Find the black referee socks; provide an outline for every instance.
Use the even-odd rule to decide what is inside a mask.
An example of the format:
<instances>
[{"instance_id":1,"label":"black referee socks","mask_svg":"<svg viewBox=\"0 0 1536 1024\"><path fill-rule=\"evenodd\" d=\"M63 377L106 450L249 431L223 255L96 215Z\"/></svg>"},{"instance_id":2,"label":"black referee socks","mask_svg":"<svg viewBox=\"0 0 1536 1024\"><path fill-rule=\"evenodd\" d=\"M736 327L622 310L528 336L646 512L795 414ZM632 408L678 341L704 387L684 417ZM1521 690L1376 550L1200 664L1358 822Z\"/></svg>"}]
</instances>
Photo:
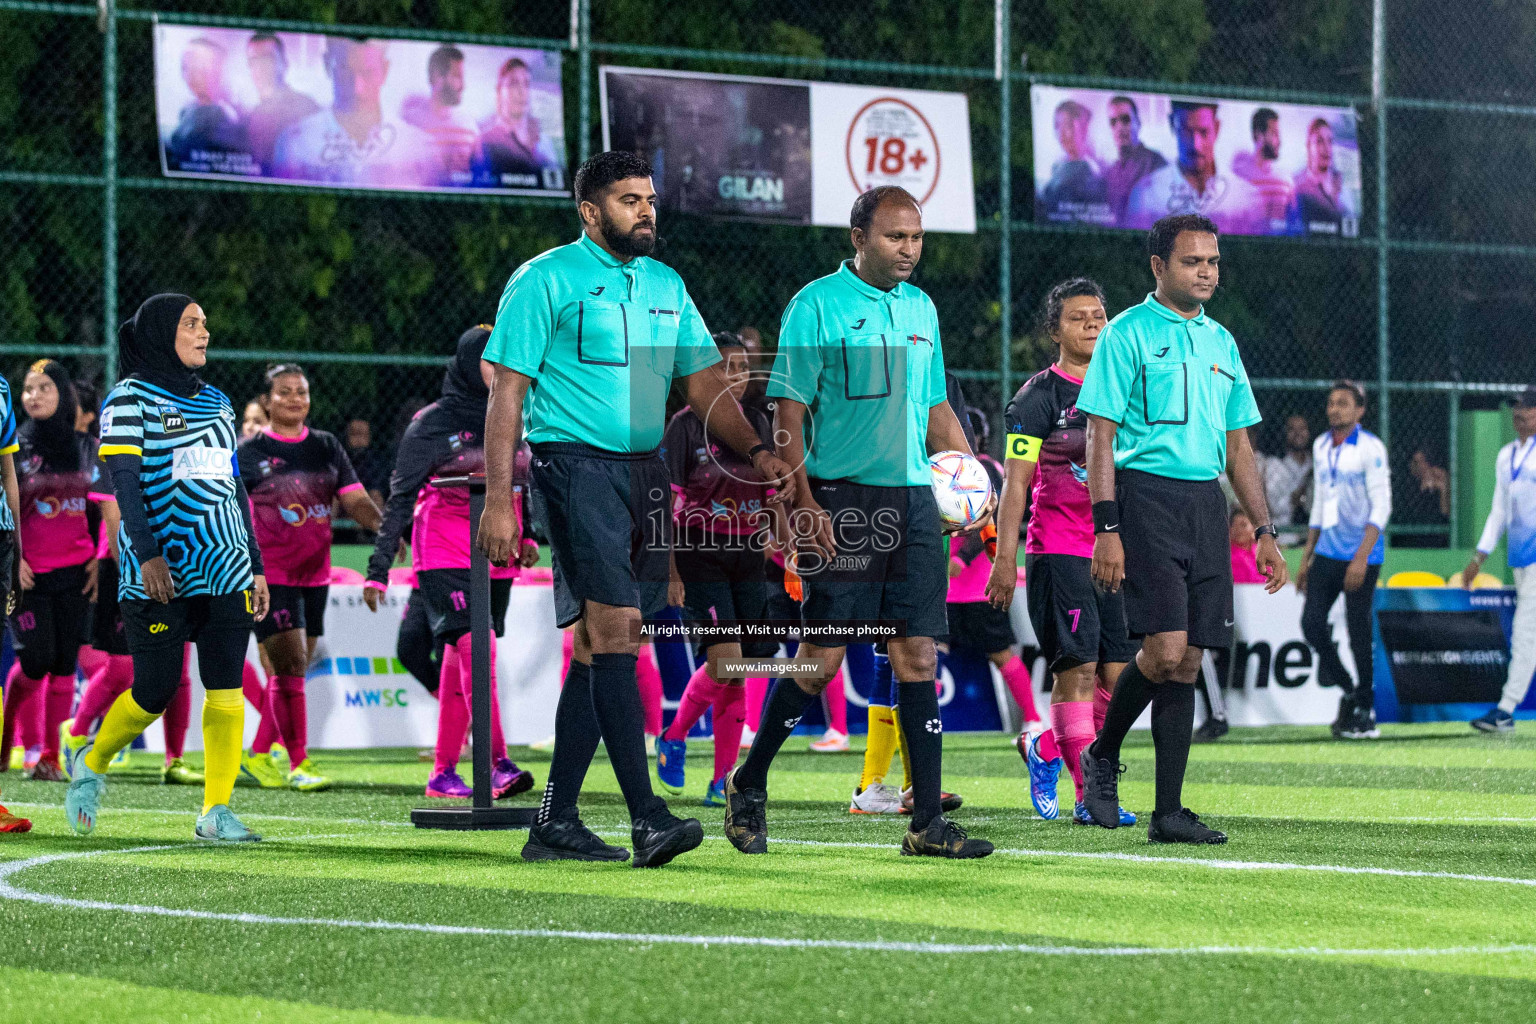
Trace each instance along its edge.
<instances>
[{"instance_id":1,"label":"black referee socks","mask_svg":"<svg viewBox=\"0 0 1536 1024\"><path fill-rule=\"evenodd\" d=\"M784 742L788 739L814 697L808 694L789 677L781 677L775 684L762 712L760 726L746 759L735 771L735 784L738 789L766 789L766 779L769 766Z\"/></svg>"},{"instance_id":2,"label":"black referee socks","mask_svg":"<svg viewBox=\"0 0 1536 1024\"><path fill-rule=\"evenodd\" d=\"M897 683L900 726L905 737L910 764L913 793L913 811L909 829L920 833L941 811L942 724L934 680L929 680Z\"/></svg>"},{"instance_id":3,"label":"black referee socks","mask_svg":"<svg viewBox=\"0 0 1536 1024\"><path fill-rule=\"evenodd\" d=\"M558 702L555 723L556 744L552 753L545 794L538 815L538 824L544 824L567 808L576 806L583 781L601 738L598 722L593 708L590 666L572 659Z\"/></svg>"},{"instance_id":4,"label":"black referee socks","mask_svg":"<svg viewBox=\"0 0 1536 1024\"><path fill-rule=\"evenodd\" d=\"M1195 712L1194 685L1171 681L1153 686L1151 726L1155 750L1156 801L1154 815L1161 816L1179 811L1182 807L1182 787L1192 740Z\"/></svg>"},{"instance_id":5,"label":"black referee socks","mask_svg":"<svg viewBox=\"0 0 1536 1024\"><path fill-rule=\"evenodd\" d=\"M592 704L602 737L632 820L639 821L649 816L662 802L652 791L643 732L643 710L636 679L637 656L633 654L604 653L593 654L591 664L591 686Z\"/></svg>"},{"instance_id":6,"label":"black referee socks","mask_svg":"<svg viewBox=\"0 0 1536 1024\"><path fill-rule=\"evenodd\" d=\"M1105 715L1104 724L1096 741L1090 748L1092 757L1109 761L1113 766L1119 763L1121 745L1126 735L1151 701L1156 687L1141 671L1134 656L1121 673Z\"/></svg>"}]
</instances>

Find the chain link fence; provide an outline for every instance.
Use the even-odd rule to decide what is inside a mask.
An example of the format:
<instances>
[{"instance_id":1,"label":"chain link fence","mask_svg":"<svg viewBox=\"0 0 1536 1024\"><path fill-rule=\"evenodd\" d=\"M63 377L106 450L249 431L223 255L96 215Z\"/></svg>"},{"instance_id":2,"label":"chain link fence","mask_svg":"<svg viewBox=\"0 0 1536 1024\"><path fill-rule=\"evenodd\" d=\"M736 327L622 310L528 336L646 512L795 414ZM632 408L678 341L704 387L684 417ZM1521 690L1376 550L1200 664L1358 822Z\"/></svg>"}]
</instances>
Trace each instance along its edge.
<instances>
[{"instance_id":1,"label":"chain link fence","mask_svg":"<svg viewBox=\"0 0 1536 1024\"><path fill-rule=\"evenodd\" d=\"M1320 432L1327 381L1351 376L1372 391L1367 424L1388 438L1399 500L1396 541L1437 543L1468 532L1447 516L1423 466L1451 466L1460 409L1491 408L1536 377L1536 205L1536 74L1526 57L1536 39L1536 17L1525 4L1379 1L1386 92L1373 100L1373 3L1362 0L884 0L837 6L805 0L601 0L511 5L479 0L161 0L148 4L0 1L0 228L0 365L12 380L32 357L51 354L98 381L113 367L113 325L153 291L187 291L209 308L216 345L208 377L240 402L260 389L268 361L297 361L312 372L315 424L339 432L350 418L367 418L385 444L438 388L443 358L464 327L492 319L502 284L520 262L577 234L568 200L388 193L164 179L160 174L154 111L152 38L155 19L271 30L347 33L540 47L561 52L571 165L600 145L596 69L605 63L960 91L969 97L978 233L931 238L918 277L941 311L948 361L992 424L994 449L1005 397L1052 356L1033 316L1054 281L1085 273L1105 283L1113 315L1150 289L1142 238L1128 232L1059 229L1033 220L1029 87L1032 83L1351 105L1357 109L1365 194L1360 238L1344 242L1228 237L1222 289L1210 308L1239 338L1267 420L1256 436L1262 451L1282 452L1289 416ZM713 220L677 213L663 221L666 251L713 328L757 327L771 347L788 297L847 255L846 231Z\"/></svg>"}]
</instances>

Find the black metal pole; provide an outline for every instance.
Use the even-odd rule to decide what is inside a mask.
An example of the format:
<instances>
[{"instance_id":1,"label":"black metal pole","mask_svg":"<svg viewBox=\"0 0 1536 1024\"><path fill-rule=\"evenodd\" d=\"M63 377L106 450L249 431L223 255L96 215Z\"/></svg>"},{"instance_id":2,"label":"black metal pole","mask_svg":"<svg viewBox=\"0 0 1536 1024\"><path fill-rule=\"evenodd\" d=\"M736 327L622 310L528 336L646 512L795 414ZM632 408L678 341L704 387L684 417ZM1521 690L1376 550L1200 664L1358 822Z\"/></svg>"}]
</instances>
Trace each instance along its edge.
<instances>
[{"instance_id":1,"label":"black metal pole","mask_svg":"<svg viewBox=\"0 0 1536 1024\"><path fill-rule=\"evenodd\" d=\"M491 618L491 599L488 558L472 544L469 605L471 614L472 666L473 806L478 809L492 807L491 718L492 711ZM472 538L477 535L485 503L484 484L470 485L470 533Z\"/></svg>"}]
</instances>

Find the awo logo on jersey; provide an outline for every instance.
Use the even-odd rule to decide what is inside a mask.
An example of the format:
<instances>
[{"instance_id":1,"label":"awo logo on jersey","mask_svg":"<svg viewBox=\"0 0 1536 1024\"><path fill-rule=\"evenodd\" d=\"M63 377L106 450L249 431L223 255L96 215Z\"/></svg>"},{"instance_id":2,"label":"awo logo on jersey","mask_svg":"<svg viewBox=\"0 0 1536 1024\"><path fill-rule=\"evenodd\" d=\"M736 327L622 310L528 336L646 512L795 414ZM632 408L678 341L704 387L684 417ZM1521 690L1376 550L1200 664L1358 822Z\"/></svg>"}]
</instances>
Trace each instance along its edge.
<instances>
[{"instance_id":1,"label":"awo logo on jersey","mask_svg":"<svg viewBox=\"0 0 1536 1024\"><path fill-rule=\"evenodd\" d=\"M176 449L173 460L172 475L173 480L227 480L233 477L232 450L220 447L196 446Z\"/></svg>"}]
</instances>

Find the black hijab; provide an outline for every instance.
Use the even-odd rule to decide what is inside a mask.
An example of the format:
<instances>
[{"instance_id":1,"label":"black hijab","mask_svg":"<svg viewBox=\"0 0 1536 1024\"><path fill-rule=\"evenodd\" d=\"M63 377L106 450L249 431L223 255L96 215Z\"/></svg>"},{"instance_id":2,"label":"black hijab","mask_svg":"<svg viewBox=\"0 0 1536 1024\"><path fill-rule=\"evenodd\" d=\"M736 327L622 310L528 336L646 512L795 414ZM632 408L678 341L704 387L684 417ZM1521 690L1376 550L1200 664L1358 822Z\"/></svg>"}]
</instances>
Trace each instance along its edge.
<instances>
[{"instance_id":1,"label":"black hijab","mask_svg":"<svg viewBox=\"0 0 1536 1024\"><path fill-rule=\"evenodd\" d=\"M42 420L28 419L18 430L42 458L45 466L50 469L65 472L75 472L81 468L81 453L75 429L78 401L71 379L63 366L55 361L43 358L30 365L27 371L43 373L53 381L58 393L57 407L52 415Z\"/></svg>"},{"instance_id":2,"label":"black hijab","mask_svg":"<svg viewBox=\"0 0 1536 1024\"><path fill-rule=\"evenodd\" d=\"M464 332L458 339L455 356L449 360L438 405L451 415L453 427L462 430L471 430L477 435L483 433L488 404L489 392L480 371L480 363L491 332L490 326L479 325Z\"/></svg>"},{"instance_id":3,"label":"black hijab","mask_svg":"<svg viewBox=\"0 0 1536 1024\"><path fill-rule=\"evenodd\" d=\"M184 310L196 301L187 295L171 293L153 295L141 305L133 318L122 325L119 331L120 364L125 376L143 380L179 396L190 398L197 394L203 385L198 375L182 363L176 352L175 339L180 319Z\"/></svg>"}]
</instances>

